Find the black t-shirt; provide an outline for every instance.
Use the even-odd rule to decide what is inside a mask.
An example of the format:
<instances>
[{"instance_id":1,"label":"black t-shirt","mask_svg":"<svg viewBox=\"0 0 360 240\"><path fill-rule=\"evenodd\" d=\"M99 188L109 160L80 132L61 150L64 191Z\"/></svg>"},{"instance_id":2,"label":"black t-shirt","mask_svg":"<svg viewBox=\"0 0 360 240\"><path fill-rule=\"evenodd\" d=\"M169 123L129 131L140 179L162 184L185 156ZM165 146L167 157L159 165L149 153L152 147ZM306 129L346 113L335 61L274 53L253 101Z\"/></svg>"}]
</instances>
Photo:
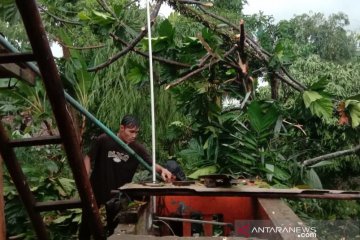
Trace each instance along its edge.
<instances>
[{"instance_id":1,"label":"black t-shirt","mask_svg":"<svg viewBox=\"0 0 360 240\"><path fill-rule=\"evenodd\" d=\"M93 170L90 179L97 202L101 204L110 199L110 191L116 189L129 182L131 182L139 163L135 157L129 155L122 147L106 134L101 134L96 140L88 154L93 164ZM147 162L151 165L151 158L144 146L136 142L134 142L129 144L130 149L131 148Z\"/></svg>"}]
</instances>

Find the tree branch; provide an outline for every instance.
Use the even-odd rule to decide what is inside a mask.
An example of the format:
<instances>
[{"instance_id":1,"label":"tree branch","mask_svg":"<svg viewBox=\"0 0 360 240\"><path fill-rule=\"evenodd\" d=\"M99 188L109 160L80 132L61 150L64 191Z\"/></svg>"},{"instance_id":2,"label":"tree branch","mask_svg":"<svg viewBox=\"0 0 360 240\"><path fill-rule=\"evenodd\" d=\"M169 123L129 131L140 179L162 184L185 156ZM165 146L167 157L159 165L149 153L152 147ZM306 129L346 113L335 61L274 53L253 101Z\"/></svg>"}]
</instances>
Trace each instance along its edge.
<instances>
[{"instance_id":1,"label":"tree branch","mask_svg":"<svg viewBox=\"0 0 360 240\"><path fill-rule=\"evenodd\" d=\"M165 90L169 90L168 89L177 85L183 82L189 78L195 75L205 69L219 62L221 60L219 59L216 60L205 65L189 73L183 77L176 80L168 84L165 88ZM225 57L230 54L235 50L237 46L233 46L230 50L225 53L224 56Z\"/></svg>"},{"instance_id":2,"label":"tree branch","mask_svg":"<svg viewBox=\"0 0 360 240\"><path fill-rule=\"evenodd\" d=\"M212 7L213 5L213 3L209 2L202 2L194 0L176 0L180 3L187 4L192 4L208 7Z\"/></svg>"},{"instance_id":3,"label":"tree branch","mask_svg":"<svg viewBox=\"0 0 360 240\"><path fill-rule=\"evenodd\" d=\"M141 33L130 43L129 43L128 47L124 49L110 58L105 62L94 67L86 69L90 72L97 71L104 68L108 66L126 54L130 51L135 47L137 43L141 41L147 33L148 30L147 27L144 27ZM153 11L151 15L151 27L154 23L155 19L157 16L159 12L159 10L162 4L163 0L159 0L156 4Z\"/></svg>"},{"instance_id":4,"label":"tree branch","mask_svg":"<svg viewBox=\"0 0 360 240\"><path fill-rule=\"evenodd\" d=\"M166 59L156 56L152 55L153 59L159 62L161 62L167 64L176 66L182 68L186 68L191 67L191 65L175 61ZM114 38L113 39L119 42L127 47L131 46L130 45L119 37L112 33L110 33L110 36ZM145 57L149 58L149 55L146 53L141 51L134 47L131 50L140 55Z\"/></svg>"},{"instance_id":5,"label":"tree branch","mask_svg":"<svg viewBox=\"0 0 360 240\"><path fill-rule=\"evenodd\" d=\"M209 28L217 33L224 38L228 42L232 43L234 39L227 33L221 31L217 28L215 24L211 23L200 14L192 8L188 7L183 4L178 0L167 0L168 4L181 13L201 23L205 26ZM272 55L266 51L259 46L254 40L246 36L245 41L255 53L254 54L255 57L264 62L267 63L269 62L269 58ZM287 72L283 71L284 73L289 79L286 78L280 74L276 72L276 76L291 87L298 91L303 92L306 88L301 84L289 76ZM200 6L196 6L207 15L224 23L230 26L234 31L239 31L239 28L222 17L212 13L206 10Z\"/></svg>"},{"instance_id":6,"label":"tree branch","mask_svg":"<svg viewBox=\"0 0 360 240\"><path fill-rule=\"evenodd\" d=\"M52 13L51 13L43 7L40 5L38 5L39 10L40 9L48 15L58 21L64 23L76 25L83 25L82 23L78 22L65 19L63 19L57 16Z\"/></svg>"},{"instance_id":7,"label":"tree branch","mask_svg":"<svg viewBox=\"0 0 360 240\"><path fill-rule=\"evenodd\" d=\"M70 49L81 50L85 50L94 49L101 48L105 47L105 44L90 46L79 47L77 46L64 45L60 44L63 46Z\"/></svg>"},{"instance_id":8,"label":"tree branch","mask_svg":"<svg viewBox=\"0 0 360 240\"><path fill-rule=\"evenodd\" d=\"M354 154L360 151L360 144L355 147L350 149L339 151L327 154L310 159L306 160L301 164L304 166L306 166L311 165L324 160L333 159L338 157L343 156Z\"/></svg>"},{"instance_id":9,"label":"tree branch","mask_svg":"<svg viewBox=\"0 0 360 240\"><path fill-rule=\"evenodd\" d=\"M117 16L116 15L110 8L107 4L105 0L96 0L101 7L102 7L104 11L109 13L110 14L116 19L117 19Z\"/></svg>"}]
</instances>

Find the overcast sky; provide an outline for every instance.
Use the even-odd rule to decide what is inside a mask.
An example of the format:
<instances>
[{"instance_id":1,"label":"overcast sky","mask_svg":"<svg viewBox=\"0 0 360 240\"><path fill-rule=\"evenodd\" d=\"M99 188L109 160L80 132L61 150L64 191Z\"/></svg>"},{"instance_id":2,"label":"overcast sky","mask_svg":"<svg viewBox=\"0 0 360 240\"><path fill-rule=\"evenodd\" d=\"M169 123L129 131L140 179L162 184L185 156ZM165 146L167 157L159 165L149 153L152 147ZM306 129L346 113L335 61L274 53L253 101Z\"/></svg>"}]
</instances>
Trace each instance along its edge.
<instances>
[{"instance_id":1,"label":"overcast sky","mask_svg":"<svg viewBox=\"0 0 360 240\"><path fill-rule=\"evenodd\" d=\"M350 24L351 24L350 29L360 32L360 0L248 0L248 4L244 8L244 13L247 14L259 13L261 11L265 14L274 16L275 20L278 21L284 19L290 19L295 15L299 15L304 13L308 14L311 12L315 13L318 12L323 13L326 17L333 13L343 12L349 16ZM169 6L163 4L161 9L160 14L167 16L171 11Z\"/></svg>"},{"instance_id":2,"label":"overcast sky","mask_svg":"<svg viewBox=\"0 0 360 240\"><path fill-rule=\"evenodd\" d=\"M313 13L318 12L325 14L327 17L329 14L341 12L348 14L352 30L360 31L360 0L248 0L248 4L244 8L243 12L246 14L259 13L260 10L265 14L269 15L273 15L276 21L283 19L289 19L296 15L313 12Z\"/></svg>"}]
</instances>

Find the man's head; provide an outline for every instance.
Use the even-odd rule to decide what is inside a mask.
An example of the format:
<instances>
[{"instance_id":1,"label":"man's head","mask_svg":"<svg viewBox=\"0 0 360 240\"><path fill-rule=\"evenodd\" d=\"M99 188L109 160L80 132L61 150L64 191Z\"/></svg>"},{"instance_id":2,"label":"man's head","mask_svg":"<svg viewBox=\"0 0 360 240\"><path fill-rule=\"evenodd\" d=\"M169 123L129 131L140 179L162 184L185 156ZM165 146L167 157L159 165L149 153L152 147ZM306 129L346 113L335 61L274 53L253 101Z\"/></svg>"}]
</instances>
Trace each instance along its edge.
<instances>
[{"instance_id":1,"label":"man's head","mask_svg":"<svg viewBox=\"0 0 360 240\"><path fill-rule=\"evenodd\" d=\"M127 116L124 116L120 124L119 132L118 133L119 138L127 144L128 144L135 141L137 136L139 132L140 123L139 122L134 116L130 115L125 115Z\"/></svg>"}]
</instances>

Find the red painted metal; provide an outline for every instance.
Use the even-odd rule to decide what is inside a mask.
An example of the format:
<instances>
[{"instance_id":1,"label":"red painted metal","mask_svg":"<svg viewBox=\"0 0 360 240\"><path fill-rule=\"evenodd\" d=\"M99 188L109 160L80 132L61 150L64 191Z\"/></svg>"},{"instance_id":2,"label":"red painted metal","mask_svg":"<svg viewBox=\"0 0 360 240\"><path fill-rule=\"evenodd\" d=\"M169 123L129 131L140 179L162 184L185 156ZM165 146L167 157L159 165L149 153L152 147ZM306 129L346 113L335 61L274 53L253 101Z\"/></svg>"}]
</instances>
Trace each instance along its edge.
<instances>
[{"instance_id":1,"label":"red painted metal","mask_svg":"<svg viewBox=\"0 0 360 240\"><path fill-rule=\"evenodd\" d=\"M161 197L157 197L157 214L160 216L180 216L184 218L190 218L192 213L200 213L205 221L212 221L215 214L221 214L223 217L223 222L233 223L235 220L248 219L254 219L254 216L257 210L254 208L258 206L253 202L257 200L251 197L219 197L211 196L206 197L196 196L163 196ZM204 236L213 236L213 225L209 224L203 224ZM191 236L191 223L185 222L183 224L183 236ZM224 227L224 235L227 236L231 230L229 227Z\"/></svg>"}]
</instances>

